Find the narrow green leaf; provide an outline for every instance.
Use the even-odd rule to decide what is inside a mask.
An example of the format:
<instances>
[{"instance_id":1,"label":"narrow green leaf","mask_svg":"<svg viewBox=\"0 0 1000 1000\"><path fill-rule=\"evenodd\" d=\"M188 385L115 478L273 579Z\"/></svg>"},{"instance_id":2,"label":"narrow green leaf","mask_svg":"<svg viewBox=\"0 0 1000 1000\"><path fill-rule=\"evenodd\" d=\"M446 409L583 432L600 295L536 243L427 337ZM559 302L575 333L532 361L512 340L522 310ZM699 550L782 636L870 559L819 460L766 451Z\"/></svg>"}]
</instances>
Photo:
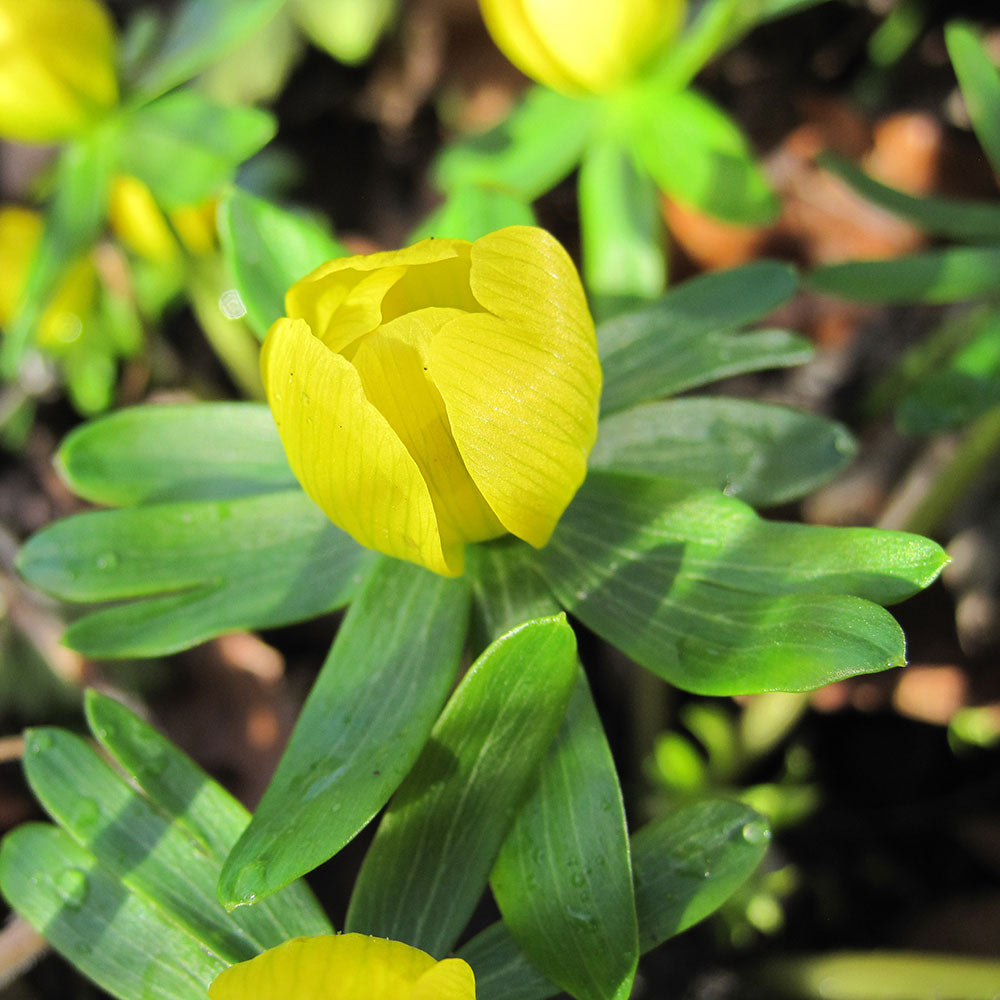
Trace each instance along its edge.
<instances>
[{"instance_id":1,"label":"narrow green leaf","mask_svg":"<svg viewBox=\"0 0 1000 1000\"><path fill-rule=\"evenodd\" d=\"M869 201L917 225L929 234L964 241L997 242L1000 238L1000 206L988 201L940 197L916 197L889 187L870 177L847 159L827 150L816 159L818 163L836 175Z\"/></svg>"},{"instance_id":2,"label":"narrow green leaf","mask_svg":"<svg viewBox=\"0 0 1000 1000\"><path fill-rule=\"evenodd\" d=\"M127 122L128 138L124 145L119 169L140 179L149 187L157 202L165 208L196 204L219 193L222 187L231 182L237 166L264 146L274 135L278 123L270 113L253 108L216 104L193 89L183 89L167 95L135 112Z\"/></svg>"},{"instance_id":3,"label":"narrow green leaf","mask_svg":"<svg viewBox=\"0 0 1000 1000\"><path fill-rule=\"evenodd\" d=\"M724 221L740 224L768 224L776 218L779 205L776 197L759 166L755 163L745 138L733 121L715 104L691 90L652 86L637 92L637 100L632 112L636 119L632 132L638 156L661 190L684 204Z\"/></svg>"},{"instance_id":4,"label":"narrow green leaf","mask_svg":"<svg viewBox=\"0 0 1000 1000\"><path fill-rule=\"evenodd\" d=\"M95 858L63 831L47 824L35 823L21 826L5 837L0 848L0 888L6 898L64 957L105 990L123 1000L204 1000L208 986L228 963L210 951L146 897L131 892L99 866Z\"/></svg>"},{"instance_id":5,"label":"narrow green leaf","mask_svg":"<svg viewBox=\"0 0 1000 1000\"><path fill-rule=\"evenodd\" d=\"M284 295L293 283L326 261L347 255L348 251L336 240L322 221L275 205L236 188L223 198L219 212L220 238L226 259L253 329L262 337L274 321L284 315Z\"/></svg>"},{"instance_id":6,"label":"narrow green leaf","mask_svg":"<svg viewBox=\"0 0 1000 1000\"><path fill-rule=\"evenodd\" d=\"M9 379L18 375L22 356L32 343L39 319L67 268L93 247L105 219L112 164L117 152L118 135L111 130L99 130L87 139L68 145L62 152L56 165L53 180L54 197L46 212L42 237L23 292L16 316L5 331L0 348L0 374Z\"/></svg>"},{"instance_id":7,"label":"narrow green leaf","mask_svg":"<svg viewBox=\"0 0 1000 1000\"><path fill-rule=\"evenodd\" d=\"M834 476L854 456L855 444L849 432L841 425L812 414L796 412L785 407L721 397L690 397L641 405L602 419L597 442L590 456L591 466L679 479L718 488L757 507L780 504L804 495Z\"/></svg>"},{"instance_id":8,"label":"narrow green leaf","mask_svg":"<svg viewBox=\"0 0 1000 1000\"><path fill-rule=\"evenodd\" d=\"M298 489L220 501L181 501L133 508L85 513L59 521L32 537L18 555L18 569L37 588L66 600L80 602L133 601L89 613L72 624L64 641L88 655L109 657L157 655L182 649L229 631L277 626L317 616L349 602L375 557L332 524Z\"/></svg>"},{"instance_id":9,"label":"narrow green leaf","mask_svg":"<svg viewBox=\"0 0 1000 1000\"><path fill-rule=\"evenodd\" d=\"M559 607L547 583L534 565L524 544L511 536L467 548L466 574L472 588L473 608L471 639L473 648L477 654L493 641L516 626L530 620L559 614Z\"/></svg>"},{"instance_id":10,"label":"narrow green leaf","mask_svg":"<svg viewBox=\"0 0 1000 1000\"><path fill-rule=\"evenodd\" d=\"M473 665L441 715L419 760L390 803L359 873L346 919L346 929L402 940L439 957L449 952L480 899L500 846L531 786L540 761L558 730L576 678L576 642L564 615L526 623L497 640Z\"/></svg>"},{"instance_id":11,"label":"narrow green leaf","mask_svg":"<svg viewBox=\"0 0 1000 1000\"><path fill-rule=\"evenodd\" d=\"M764 856L770 838L767 824L757 813L738 802L712 800L688 806L637 831L630 840L641 951L647 952L712 913L748 879ZM472 965L477 979L477 1000L545 1000L559 992L528 960L502 922L496 922L459 950L459 955Z\"/></svg>"},{"instance_id":12,"label":"narrow green leaf","mask_svg":"<svg viewBox=\"0 0 1000 1000\"><path fill-rule=\"evenodd\" d=\"M154 806L197 843L199 854L206 849L214 859L214 874L211 880L211 900L216 906L215 887L222 864L251 819L250 814L242 805L167 739L117 701L90 688L84 697L88 724L102 747L129 775ZM304 881L296 881L251 908L237 910L228 920L254 929L269 946L296 936L331 933L332 926Z\"/></svg>"},{"instance_id":13,"label":"narrow green leaf","mask_svg":"<svg viewBox=\"0 0 1000 1000\"><path fill-rule=\"evenodd\" d=\"M284 0L186 0L179 7L158 48L140 69L131 86L138 100L149 100L188 80L230 51L234 50L253 33L264 28L267 23L282 7Z\"/></svg>"},{"instance_id":14,"label":"narrow green leaf","mask_svg":"<svg viewBox=\"0 0 1000 1000\"><path fill-rule=\"evenodd\" d=\"M953 21L945 27L945 41L973 127L995 173L1000 174L1000 74L977 31L966 21Z\"/></svg>"},{"instance_id":15,"label":"narrow green leaf","mask_svg":"<svg viewBox=\"0 0 1000 1000\"><path fill-rule=\"evenodd\" d=\"M955 430L965 426L1000 403L1000 378L979 376L960 371L947 370L933 373L916 384L901 402L896 417L899 428L907 434L931 434Z\"/></svg>"},{"instance_id":16,"label":"narrow green leaf","mask_svg":"<svg viewBox=\"0 0 1000 1000\"><path fill-rule=\"evenodd\" d=\"M878 304L947 303L993 295L997 287L997 275L1000 271L1000 246L984 246L935 249L895 259L850 261L818 268L806 276L806 285L815 291L839 296L853 300Z\"/></svg>"},{"instance_id":17,"label":"narrow green leaf","mask_svg":"<svg viewBox=\"0 0 1000 1000\"><path fill-rule=\"evenodd\" d=\"M585 151L578 179L578 194L585 283L592 296L620 299L652 298L663 292L666 272L663 225L657 190L647 176L636 169L630 149L608 135L592 140Z\"/></svg>"},{"instance_id":18,"label":"narrow green leaf","mask_svg":"<svg viewBox=\"0 0 1000 1000\"><path fill-rule=\"evenodd\" d=\"M520 196L499 187L469 183L457 186L448 190L443 203L426 218L409 237L409 243L430 237L456 238L472 241L501 228L513 225L537 225L537 218L529 203Z\"/></svg>"},{"instance_id":19,"label":"narrow green leaf","mask_svg":"<svg viewBox=\"0 0 1000 1000\"><path fill-rule=\"evenodd\" d=\"M840 529L762 521L739 500L681 482L604 473L594 470L562 518L549 545L535 559L565 608L642 665L682 688L704 694L732 694L776 690L808 690L837 679L904 663L903 635L892 617L870 601L890 603L907 597L931 582L948 559L938 545L919 536L865 529Z\"/></svg>"},{"instance_id":20,"label":"narrow green leaf","mask_svg":"<svg viewBox=\"0 0 1000 1000\"><path fill-rule=\"evenodd\" d=\"M566 96L543 87L533 87L515 110L501 123L487 132L447 147L438 159L434 168L435 181L442 190L450 191L471 185L499 188L530 202L549 190L570 173L578 160L592 126L597 105L591 100Z\"/></svg>"},{"instance_id":21,"label":"narrow green leaf","mask_svg":"<svg viewBox=\"0 0 1000 1000\"><path fill-rule=\"evenodd\" d=\"M248 904L275 891L332 857L380 810L421 753L454 678L467 628L468 592L464 581L445 579L413 565L383 557L350 608L300 716L279 766L250 824L226 862L219 884L219 897L228 905Z\"/></svg>"},{"instance_id":22,"label":"narrow green leaf","mask_svg":"<svg viewBox=\"0 0 1000 1000\"><path fill-rule=\"evenodd\" d=\"M624 808L615 765L583 672L579 669L577 683L559 733L542 766L538 784L517 817L493 868L490 882L505 923L531 961L546 977L580 1000L608 1000L630 996L638 959L638 930Z\"/></svg>"},{"instance_id":23,"label":"narrow green leaf","mask_svg":"<svg viewBox=\"0 0 1000 1000\"><path fill-rule=\"evenodd\" d=\"M131 506L169 500L220 500L291 489L295 484L268 406L238 401L168 405L146 405L130 407L76 428L64 441L55 460L63 478L76 494L96 504Z\"/></svg>"},{"instance_id":24,"label":"narrow green leaf","mask_svg":"<svg viewBox=\"0 0 1000 1000\"><path fill-rule=\"evenodd\" d=\"M796 289L796 274L787 264L764 260L736 269L700 276L666 292L659 300L638 311L619 316L598 326L598 341L604 379L601 411L608 413L744 371L801 364L812 356L812 347L802 338L782 331L768 330L739 333L737 328L757 320L788 300Z\"/></svg>"}]
</instances>

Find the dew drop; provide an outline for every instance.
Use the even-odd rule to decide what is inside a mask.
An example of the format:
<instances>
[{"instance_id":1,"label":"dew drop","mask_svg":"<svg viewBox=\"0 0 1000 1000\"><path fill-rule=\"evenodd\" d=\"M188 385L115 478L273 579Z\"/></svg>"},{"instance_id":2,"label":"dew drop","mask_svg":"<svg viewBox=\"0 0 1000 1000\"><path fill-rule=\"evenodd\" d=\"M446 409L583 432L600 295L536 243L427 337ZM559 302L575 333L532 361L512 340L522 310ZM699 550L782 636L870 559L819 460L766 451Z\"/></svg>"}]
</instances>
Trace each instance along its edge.
<instances>
[{"instance_id":1,"label":"dew drop","mask_svg":"<svg viewBox=\"0 0 1000 1000\"><path fill-rule=\"evenodd\" d=\"M220 311L229 319L238 319L246 315L247 309L237 289L232 288L224 291L220 296L218 302Z\"/></svg>"},{"instance_id":2,"label":"dew drop","mask_svg":"<svg viewBox=\"0 0 1000 1000\"><path fill-rule=\"evenodd\" d=\"M69 820L69 824L77 835L87 839L99 824L102 816L100 808L96 800L89 798L81 798L73 810Z\"/></svg>"},{"instance_id":3,"label":"dew drop","mask_svg":"<svg viewBox=\"0 0 1000 1000\"><path fill-rule=\"evenodd\" d=\"M766 824L760 821L752 821L745 824L742 828L742 836L745 841L752 844L757 844L765 842L770 839L770 833Z\"/></svg>"},{"instance_id":4,"label":"dew drop","mask_svg":"<svg viewBox=\"0 0 1000 1000\"><path fill-rule=\"evenodd\" d=\"M79 909L85 902L89 887L86 873L79 868L68 868L59 872L55 878L55 888L60 897L71 909Z\"/></svg>"},{"instance_id":5,"label":"dew drop","mask_svg":"<svg viewBox=\"0 0 1000 1000\"><path fill-rule=\"evenodd\" d=\"M107 552L98 556L96 560L96 565L99 570L113 569L120 563L120 558L117 553L111 552Z\"/></svg>"},{"instance_id":6,"label":"dew drop","mask_svg":"<svg viewBox=\"0 0 1000 1000\"><path fill-rule=\"evenodd\" d=\"M51 749L53 745L53 738L48 732L40 731L33 734L28 747L29 752L35 754L47 751Z\"/></svg>"}]
</instances>

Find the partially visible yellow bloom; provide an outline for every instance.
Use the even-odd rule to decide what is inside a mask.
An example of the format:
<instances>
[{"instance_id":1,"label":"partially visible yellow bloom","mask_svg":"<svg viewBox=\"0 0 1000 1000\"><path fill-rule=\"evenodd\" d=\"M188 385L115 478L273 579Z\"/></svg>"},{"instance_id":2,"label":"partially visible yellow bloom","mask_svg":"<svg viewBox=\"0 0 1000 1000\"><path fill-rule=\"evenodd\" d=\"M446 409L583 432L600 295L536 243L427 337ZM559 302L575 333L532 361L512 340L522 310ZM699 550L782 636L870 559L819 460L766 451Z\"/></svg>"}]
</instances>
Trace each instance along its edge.
<instances>
[{"instance_id":1,"label":"partially visible yellow bloom","mask_svg":"<svg viewBox=\"0 0 1000 1000\"><path fill-rule=\"evenodd\" d=\"M293 939L254 958L223 971L209 987L209 1000L475 1000L475 982L472 970L464 961L456 958L437 961L425 952L399 942L354 933Z\"/></svg>"},{"instance_id":2,"label":"partially visible yellow bloom","mask_svg":"<svg viewBox=\"0 0 1000 1000\"><path fill-rule=\"evenodd\" d=\"M452 577L463 573L465 544L512 533L537 547L544 546L583 479L596 432L601 379L594 328L577 272L564 249L544 229L512 226L476 240L426 239L404 250L338 259L321 266L288 290L285 317L269 329L260 360L265 388L291 466L305 491L331 519L363 545Z\"/></svg>"},{"instance_id":3,"label":"partially visible yellow bloom","mask_svg":"<svg viewBox=\"0 0 1000 1000\"><path fill-rule=\"evenodd\" d=\"M114 68L115 40L113 25L105 9L95 0L0 0L0 135L13 140L39 142L61 140L81 132L116 103L118 91Z\"/></svg>"},{"instance_id":4,"label":"partially visible yellow bloom","mask_svg":"<svg viewBox=\"0 0 1000 1000\"><path fill-rule=\"evenodd\" d=\"M94 308L98 287L98 275L92 256L88 253L78 259L66 269L38 321L36 340L40 346L56 352L81 336L84 321ZM0 209L0 328L8 326L15 317L42 234L43 224L40 214L25 208L10 206Z\"/></svg>"},{"instance_id":5,"label":"partially visible yellow bloom","mask_svg":"<svg viewBox=\"0 0 1000 1000\"><path fill-rule=\"evenodd\" d=\"M198 205L178 207L164 214L147 185L140 179L131 175L116 175L112 180L108 212L110 226L123 244L140 256L157 263L167 264L177 260L181 252L177 236L188 251L196 256L210 252L215 246L215 216L216 204L214 199Z\"/></svg>"},{"instance_id":6,"label":"partially visible yellow bloom","mask_svg":"<svg viewBox=\"0 0 1000 1000\"><path fill-rule=\"evenodd\" d=\"M42 233L43 223L40 215L32 210L16 206L6 206L0 209L0 328L7 327L15 316Z\"/></svg>"},{"instance_id":7,"label":"partially visible yellow bloom","mask_svg":"<svg viewBox=\"0 0 1000 1000\"><path fill-rule=\"evenodd\" d=\"M635 76L649 57L676 34L682 21L685 5L684 0L513 0L480 0L481 11L487 27L498 46L512 63L533 79L553 89L568 93L605 92Z\"/></svg>"}]
</instances>

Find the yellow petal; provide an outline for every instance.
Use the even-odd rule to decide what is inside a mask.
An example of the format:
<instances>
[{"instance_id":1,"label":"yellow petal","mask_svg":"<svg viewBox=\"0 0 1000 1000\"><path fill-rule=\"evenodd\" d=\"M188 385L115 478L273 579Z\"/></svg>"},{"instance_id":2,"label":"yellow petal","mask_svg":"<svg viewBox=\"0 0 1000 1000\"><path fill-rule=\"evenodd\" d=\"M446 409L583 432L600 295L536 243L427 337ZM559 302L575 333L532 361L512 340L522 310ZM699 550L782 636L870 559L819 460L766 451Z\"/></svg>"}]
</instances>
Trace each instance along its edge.
<instances>
[{"instance_id":1,"label":"yellow petal","mask_svg":"<svg viewBox=\"0 0 1000 1000\"><path fill-rule=\"evenodd\" d=\"M585 476L587 457L596 437L601 374L593 325L576 269L563 248L547 232L531 227L509 227L475 241L472 250L471 286L475 297L493 315L471 314L447 323L432 341L428 356L429 372L443 398L457 446L473 481L506 529L535 546L542 547Z\"/></svg>"},{"instance_id":2,"label":"yellow petal","mask_svg":"<svg viewBox=\"0 0 1000 1000\"><path fill-rule=\"evenodd\" d=\"M116 175L112 181L109 199L109 222L116 235L128 248L146 259L159 263L169 263L179 256L179 247L162 211L157 204L151 191L143 181L131 175Z\"/></svg>"},{"instance_id":3,"label":"yellow petal","mask_svg":"<svg viewBox=\"0 0 1000 1000\"><path fill-rule=\"evenodd\" d=\"M338 352L344 351L356 340L379 325L412 310L432 306L479 309L468 288L469 245L466 241L429 239L402 250L343 258L322 265L290 288L286 296L286 312L289 317L304 319L327 346Z\"/></svg>"},{"instance_id":4,"label":"yellow petal","mask_svg":"<svg viewBox=\"0 0 1000 1000\"><path fill-rule=\"evenodd\" d=\"M65 138L81 131L117 101L117 84L114 72L114 34L111 20L102 6L93 0L0 0L0 134L16 140L45 142Z\"/></svg>"},{"instance_id":5,"label":"yellow petal","mask_svg":"<svg viewBox=\"0 0 1000 1000\"><path fill-rule=\"evenodd\" d=\"M683 0L593 0L584 4L574 0L480 0L484 19L497 44L516 65L535 79L555 89L567 92L604 92L635 76L649 56L675 33L680 24L684 8Z\"/></svg>"},{"instance_id":6,"label":"yellow petal","mask_svg":"<svg viewBox=\"0 0 1000 1000\"><path fill-rule=\"evenodd\" d=\"M8 326L16 313L42 233L43 223L40 215L36 212L16 206L0 207L0 327Z\"/></svg>"},{"instance_id":7,"label":"yellow petal","mask_svg":"<svg viewBox=\"0 0 1000 1000\"><path fill-rule=\"evenodd\" d=\"M475 1000L475 980L473 972L469 965L461 959L452 958L444 960L436 964L421 976L407 1000Z\"/></svg>"},{"instance_id":8,"label":"yellow petal","mask_svg":"<svg viewBox=\"0 0 1000 1000\"><path fill-rule=\"evenodd\" d=\"M233 966L221 973L208 990L209 1000L409 1000L415 987L438 964L430 955L402 943L358 934L345 934L293 939L250 960ZM474 1000L474 993L444 993L439 1000Z\"/></svg>"},{"instance_id":9,"label":"yellow petal","mask_svg":"<svg viewBox=\"0 0 1000 1000\"><path fill-rule=\"evenodd\" d=\"M364 339L351 359L361 378L366 397L387 420L418 466L432 498L448 562L461 572L461 550L465 542L487 540L506 532L484 499L466 469L451 433L449 421L440 393L428 375L428 347L435 334L450 321L467 315L453 308L424 308L390 321Z\"/></svg>"},{"instance_id":10,"label":"yellow petal","mask_svg":"<svg viewBox=\"0 0 1000 1000\"><path fill-rule=\"evenodd\" d=\"M93 257L88 252L66 268L52 296L39 319L36 336L39 345L55 352L78 340L84 331L84 327L94 308L98 289L98 276Z\"/></svg>"},{"instance_id":11,"label":"yellow petal","mask_svg":"<svg viewBox=\"0 0 1000 1000\"><path fill-rule=\"evenodd\" d=\"M365 546L426 567L447 577L461 574L460 554L451 563L443 550L433 503L419 468L386 419L366 397L357 371L344 357L329 350L312 333L305 321L285 318L276 322L269 331L261 355L262 375L267 395L291 468L308 495L332 521Z\"/></svg>"}]
</instances>

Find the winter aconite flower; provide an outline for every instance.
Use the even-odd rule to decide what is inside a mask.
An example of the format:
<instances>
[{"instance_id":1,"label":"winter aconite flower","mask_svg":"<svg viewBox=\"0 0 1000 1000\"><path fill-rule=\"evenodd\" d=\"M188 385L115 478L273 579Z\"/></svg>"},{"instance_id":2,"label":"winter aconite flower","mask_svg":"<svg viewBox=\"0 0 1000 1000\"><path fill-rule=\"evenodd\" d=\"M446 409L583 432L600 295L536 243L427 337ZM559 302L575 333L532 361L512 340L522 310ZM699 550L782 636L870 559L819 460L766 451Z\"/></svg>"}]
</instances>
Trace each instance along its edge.
<instances>
[{"instance_id":1,"label":"winter aconite flower","mask_svg":"<svg viewBox=\"0 0 1000 1000\"><path fill-rule=\"evenodd\" d=\"M45 142L65 139L82 131L117 102L118 90L114 68L115 40L112 22L103 7L94 0L0 0L0 136L18 141Z\"/></svg>"},{"instance_id":2,"label":"winter aconite flower","mask_svg":"<svg viewBox=\"0 0 1000 1000\"><path fill-rule=\"evenodd\" d=\"M635 76L645 62L678 31L685 5L682 0L567 0L479 0L483 18L497 45L514 65L541 84L566 93L605 92Z\"/></svg>"},{"instance_id":3,"label":"winter aconite flower","mask_svg":"<svg viewBox=\"0 0 1000 1000\"><path fill-rule=\"evenodd\" d=\"M475 983L472 969L463 961L455 958L437 961L425 952L399 942L352 933L293 939L250 960L230 967L218 976L207 992L210 1000L475 1000Z\"/></svg>"},{"instance_id":4,"label":"winter aconite flower","mask_svg":"<svg viewBox=\"0 0 1000 1000\"><path fill-rule=\"evenodd\" d=\"M512 533L536 547L544 546L585 475L587 457L595 440L601 380L594 329L577 272L563 248L545 230L512 226L476 240L426 239L404 250L338 259L323 265L288 290L285 317L270 328L261 354L264 385L291 466L306 492L334 522L364 545L452 577L463 573L465 544Z\"/></svg>"}]
</instances>

